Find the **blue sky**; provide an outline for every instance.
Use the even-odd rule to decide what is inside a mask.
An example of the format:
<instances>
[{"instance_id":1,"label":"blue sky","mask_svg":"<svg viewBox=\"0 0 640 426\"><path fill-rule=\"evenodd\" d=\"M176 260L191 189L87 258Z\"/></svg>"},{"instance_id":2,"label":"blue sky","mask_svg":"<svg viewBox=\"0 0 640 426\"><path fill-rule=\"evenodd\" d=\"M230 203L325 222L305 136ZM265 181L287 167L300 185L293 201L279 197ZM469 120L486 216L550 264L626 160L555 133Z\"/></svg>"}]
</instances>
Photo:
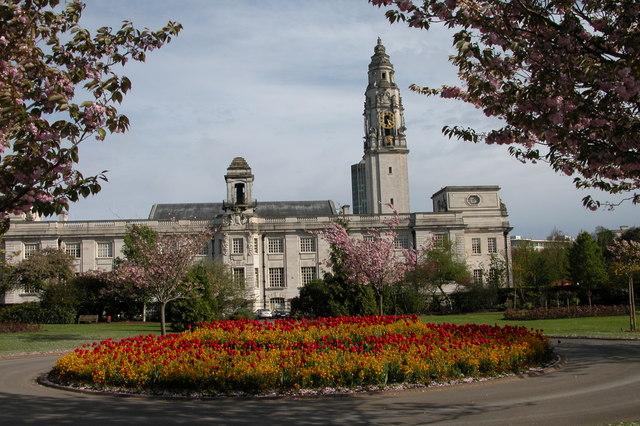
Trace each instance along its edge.
<instances>
[{"instance_id":1,"label":"blue sky","mask_svg":"<svg viewBox=\"0 0 640 426\"><path fill-rule=\"evenodd\" d=\"M170 19L183 23L184 31L168 45L150 54L146 63L128 65L125 71L134 85L120 109L133 122L128 134L109 136L105 142L90 142L81 147L81 169L89 175L108 169L109 180L98 195L71 205L71 219L146 218L153 203L221 201L225 196L224 173L233 156L245 156L255 173L254 194L258 200L297 200L330 199L339 204L351 204L350 165L362 159L362 117L367 68L377 37L381 36L394 65L405 108L412 211L431 211L431 195L445 185L497 184L502 187L501 195L509 210L514 235L545 237L554 226L570 234L600 226L640 225L640 208L626 205L613 211L588 212L580 204L585 193L576 191L568 177L555 174L545 165L522 165L507 154L506 148L449 141L439 132L444 125L458 124L487 130L494 124L478 111L459 102L428 98L408 91L410 83L435 86L457 81L455 68L446 60L451 52L451 32L435 27L428 32L388 24L382 11L361 0L339 1L166 1L88 0L82 21L89 29L104 25L117 26L126 18L139 27L158 28Z\"/></svg>"}]
</instances>

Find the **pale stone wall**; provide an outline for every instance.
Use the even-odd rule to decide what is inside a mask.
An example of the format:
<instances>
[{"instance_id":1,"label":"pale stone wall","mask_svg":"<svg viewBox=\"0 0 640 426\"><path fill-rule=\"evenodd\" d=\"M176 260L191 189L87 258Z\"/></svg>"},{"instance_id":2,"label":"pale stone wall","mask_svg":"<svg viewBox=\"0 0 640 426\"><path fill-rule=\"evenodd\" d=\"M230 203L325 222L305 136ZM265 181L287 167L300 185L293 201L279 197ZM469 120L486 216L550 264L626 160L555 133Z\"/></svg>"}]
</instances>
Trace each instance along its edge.
<instances>
[{"instance_id":1,"label":"pale stone wall","mask_svg":"<svg viewBox=\"0 0 640 426\"><path fill-rule=\"evenodd\" d=\"M223 262L232 268L243 268L247 289L247 297L253 301L253 308L269 307L271 298L285 298L287 309L292 298L298 295L302 283L301 268L307 266L315 266L318 279L328 270L329 244L320 237L316 237L316 253L303 253L300 249L300 238L307 236L315 236L318 231L328 226L335 217L289 218L269 218L250 217L236 223L232 220L223 221L163 221L143 220L63 222L14 222L4 237L7 259L15 264L24 258L24 242L38 242L43 247L58 247L58 241L81 243L81 257L74 261L77 273L96 269L111 270L115 257L122 257L123 237L129 224L145 224L159 232L179 232L183 230L203 230L210 225L219 228L207 250L207 257ZM456 245L456 252L461 259L466 259L470 269L488 269L491 259L487 244L490 237L496 238L497 255L510 261L509 239L504 237L510 228L506 218L493 203L492 208L434 213L401 214L398 233L414 247L421 247L430 244L436 234L444 235ZM391 215L346 215L351 233L359 235L372 228L386 228L385 220ZM272 288L269 283L269 268L284 267L285 288ZM97 245L99 241L112 242L114 256L110 258L97 258ZM4 303L16 303L37 299L33 296L16 291L5 295ZM268 241L270 237L282 238L284 242L284 253L268 253ZM243 238L243 253L232 254L232 238ZM471 238L481 238L481 254L472 253ZM254 239L258 239L258 252L254 248ZM258 268L258 283L254 278Z\"/></svg>"}]
</instances>

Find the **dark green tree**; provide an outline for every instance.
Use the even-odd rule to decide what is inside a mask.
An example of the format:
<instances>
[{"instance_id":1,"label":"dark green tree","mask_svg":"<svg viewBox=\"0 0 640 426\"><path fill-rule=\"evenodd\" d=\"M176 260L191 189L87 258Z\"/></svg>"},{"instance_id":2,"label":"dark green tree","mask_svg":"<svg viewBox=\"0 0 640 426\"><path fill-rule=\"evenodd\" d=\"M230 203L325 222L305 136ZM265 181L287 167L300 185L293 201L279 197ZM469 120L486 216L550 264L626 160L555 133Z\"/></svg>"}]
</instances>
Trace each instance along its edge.
<instances>
[{"instance_id":1,"label":"dark green tree","mask_svg":"<svg viewBox=\"0 0 640 426\"><path fill-rule=\"evenodd\" d=\"M415 283L422 288L426 296L439 299L443 301L450 306L452 301L444 287L449 284L455 283L465 285L471 283L471 276L466 263L458 258L455 252L453 243L447 240L441 244L434 247L429 250L425 251L419 259L415 268L407 273L406 280Z\"/></svg>"},{"instance_id":2,"label":"dark green tree","mask_svg":"<svg viewBox=\"0 0 640 426\"><path fill-rule=\"evenodd\" d=\"M623 232L621 236L621 239L629 241L635 241L640 242L640 227L631 227Z\"/></svg>"},{"instance_id":3,"label":"dark green tree","mask_svg":"<svg viewBox=\"0 0 640 426\"><path fill-rule=\"evenodd\" d=\"M60 250L47 248L34 253L28 258L11 268L8 280L8 285L12 288L21 288L28 292L37 293L41 293L49 287L68 282L74 276L73 259L67 254Z\"/></svg>"},{"instance_id":4,"label":"dark green tree","mask_svg":"<svg viewBox=\"0 0 640 426\"><path fill-rule=\"evenodd\" d=\"M581 232L577 237L569 252L569 259L570 273L572 278L575 283L585 290L588 300L589 306L592 306L592 295L593 289L608 283L608 277L602 252L597 242L586 232Z\"/></svg>"},{"instance_id":5,"label":"dark green tree","mask_svg":"<svg viewBox=\"0 0 640 426\"><path fill-rule=\"evenodd\" d=\"M196 283L196 289L191 297L184 299L176 300L171 307L169 315L174 329L181 330L191 324L225 318L248 307L245 283L234 279L229 267L220 262L208 260L201 260L194 264L187 275L187 280Z\"/></svg>"}]
</instances>

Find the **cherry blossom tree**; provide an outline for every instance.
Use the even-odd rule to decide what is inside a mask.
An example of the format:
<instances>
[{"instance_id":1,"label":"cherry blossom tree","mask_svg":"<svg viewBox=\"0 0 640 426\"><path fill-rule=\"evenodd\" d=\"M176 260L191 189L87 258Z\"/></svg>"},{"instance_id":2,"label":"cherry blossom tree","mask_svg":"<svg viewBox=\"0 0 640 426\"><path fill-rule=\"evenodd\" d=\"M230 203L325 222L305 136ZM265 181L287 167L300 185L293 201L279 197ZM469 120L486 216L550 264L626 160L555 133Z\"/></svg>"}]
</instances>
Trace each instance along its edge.
<instances>
[{"instance_id":1,"label":"cherry blossom tree","mask_svg":"<svg viewBox=\"0 0 640 426\"><path fill-rule=\"evenodd\" d=\"M0 223L6 230L9 214L33 211L43 215L51 215L68 210L69 202L99 192L101 180L106 180L105 172L92 176L85 176L77 170L80 143L94 136L99 141L104 141L108 133L121 133L129 129L129 119L115 108L131 88L131 80L117 73L129 60L144 61L147 52L161 47L182 30L180 24L171 21L158 31L134 29L132 22L124 21L118 30L103 26L92 33L78 24L85 5L78 0L70 0L61 8L58 0L16 0L0 2Z\"/></svg>"},{"instance_id":2,"label":"cherry blossom tree","mask_svg":"<svg viewBox=\"0 0 640 426\"><path fill-rule=\"evenodd\" d=\"M411 27L427 30L436 22L457 30L452 38L456 54L449 59L457 67L462 86L423 87L415 84L410 87L414 92L464 101L483 111L487 116L500 119L503 125L486 133L479 133L473 129L457 126L442 128L445 135L467 141L509 145L509 153L522 162L547 162L553 170L572 176L576 188L595 188L614 194L640 190L640 3L636 0L526 0L504 1L472 0L369 0L373 5L390 7L385 14L390 22L405 22ZM602 203L589 196L582 199L585 206L595 211ZM617 202L605 202L610 208L628 199L640 204L640 191Z\"/></svg>"},{"instance_id":3,"label":"cherry blossom tree","mask_svg":"<svg viewBox=\"0 0 640 426\"><path fill-rule=\"evenodd\" d=\"M187 280L187 274L196 255L200 253L204 244L210 239L212 234L208 232L196 234L184 232L158 235L154 242L142 241L137 250L137 256L133 259L125 259L112 274L112 279L120 283L127 283L131 285L133 293L137 294L140 300L153 300L160 304L161 329L162 335L166 334L165 309L169 302L191 296L198 286L195 282Z\"/></svg>"},{"instance_id":4,"label":"cherry blossom tree","mask_svg":"<svg viewBox=\"0 0 640 426\"><path fill-rule=\"evenodd\" d=\"M417 251L410 249L396 249L397 233L395 229L398 223L398 217L396 216L388 224L388 228L383 230L377 229L368 230L362 238L349 235L346 229L342 224L335 222L322 231L321 235L329 243L339 249L342 255L340 266L347 274L349 280L359 285L370 285L373 289L378 300L380 316L383 314L383 292L385 287L397 283L403 279L406 272L415 266L418 258ZM335 258L329 262L336 262Z\"/></svg>"},{"instance_id":5,"label":"cherry blossom tree","mask_svg":"<svg viewBox=\"0 0 640 426\"><path fill-rule=\"evenodd\" d=\"M608 247L613 256L613 261L612 268L614 273L627 276L628 280L629 305L630 321L630 331L636 331L635 293L634 290L634 274L640 273L640 242L620 239Z\"/></svg>"}]
</instances>

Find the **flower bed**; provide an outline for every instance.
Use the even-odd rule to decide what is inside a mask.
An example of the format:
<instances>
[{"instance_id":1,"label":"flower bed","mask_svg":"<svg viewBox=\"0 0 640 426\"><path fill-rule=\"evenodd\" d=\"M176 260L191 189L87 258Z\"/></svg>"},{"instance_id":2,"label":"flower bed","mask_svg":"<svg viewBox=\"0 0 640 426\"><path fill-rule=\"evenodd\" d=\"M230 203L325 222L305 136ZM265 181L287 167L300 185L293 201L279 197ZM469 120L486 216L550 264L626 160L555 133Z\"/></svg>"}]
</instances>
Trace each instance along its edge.
<instances>
[{"instance_id":1,"label":"flower bed","mask_svg":"<svg viewBox=\"0 0 640 426\"><path fill-rule=\"evenodd\" d=\"M547 339L540 334L521 327L477 325L430 324L421 322L416 316L383 316L379 317L343 317L312 320L282 320L267 322L249 320L223 321L201 324L196 330L164 336L141 336L119 340L107 340L78 348L58 360L50 375L52 380L63 383L118 387L140 390L198 391L204 394L216 394L236 392L259 393L323 387L350 387L399 383L427 383L471 376L486 376L526 369L548 359L550 351Z\"/></svg>"},{"instance_id":2,"label":"flower bed","mask_svg":"<svg viewBox=\"0 0 640 426\"><path fill-rule=\"evenodd\" d=\"M575 306L555 308L541 308L514 310L515 309L507 309L504 314L504 319L509 320L526 320L549 319L571 318L584 317L611 316L618 316L628 314L628 308L623 305L616 305L612 306L606 305L595 305L591 306Z\"/></svg>"}]
</instances>

